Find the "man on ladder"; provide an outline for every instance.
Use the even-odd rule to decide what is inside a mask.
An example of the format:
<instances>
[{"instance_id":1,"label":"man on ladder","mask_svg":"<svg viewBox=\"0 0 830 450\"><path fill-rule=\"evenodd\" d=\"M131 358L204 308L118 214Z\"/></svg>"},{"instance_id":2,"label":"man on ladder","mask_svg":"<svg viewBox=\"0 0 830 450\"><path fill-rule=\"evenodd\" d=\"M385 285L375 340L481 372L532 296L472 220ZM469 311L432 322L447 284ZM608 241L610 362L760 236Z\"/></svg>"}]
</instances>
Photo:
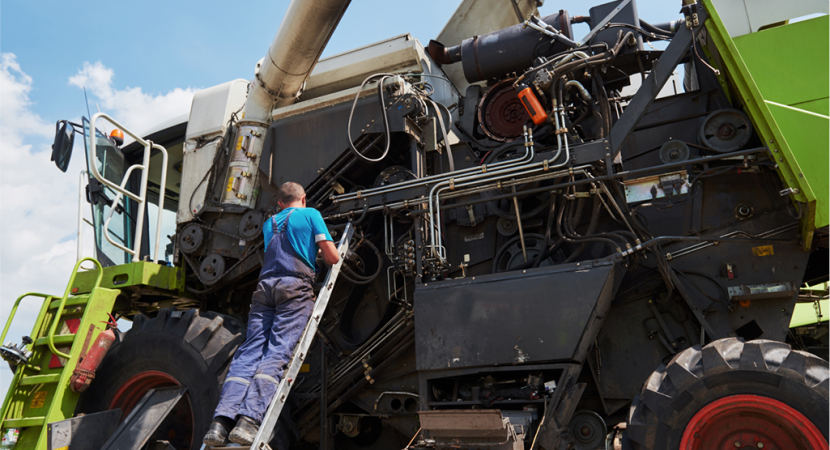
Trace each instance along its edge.
<instances>
[{"instance_id":1,"label":"man on ladder","mask_svg":"<svg viewBox=\"0 0 830 450\"><path fill-rule=\"evenodd\" d=\"M247 338L234 356L222 389L221 396L208 432L202 441L209 447L223 446L227 441L242 445L250 445L256 436L260 424L277 389L285 368L309 320L315 301L312 285L316 271L315 261L318 247L326 264L333 265L339 261L339 255L320 213L315 209L306 207L306 195L301 185L287 181L280 187L278 202L282 210L264 224L265 254L257 288L252 297L252 304L248 317Z\"/></svg>"}]
</instances>

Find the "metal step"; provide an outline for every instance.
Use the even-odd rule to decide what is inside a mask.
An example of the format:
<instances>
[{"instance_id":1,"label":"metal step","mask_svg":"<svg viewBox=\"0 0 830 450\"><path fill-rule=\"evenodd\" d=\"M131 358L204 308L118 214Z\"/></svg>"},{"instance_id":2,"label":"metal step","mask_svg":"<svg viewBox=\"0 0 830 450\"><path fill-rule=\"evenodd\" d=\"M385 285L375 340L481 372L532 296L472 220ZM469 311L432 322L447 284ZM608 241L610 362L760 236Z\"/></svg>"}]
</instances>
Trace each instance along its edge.
<instances>
[{"instance_id":1,"label":"metal step","mask_svg":"<svg viewBox=\"0 0 830 450\"><path fill-rule=\"evenodd\" d=\"M139 450L145 445L151 436L186 392L187 388L183 386L173 386L173 387L149 390L100 450Z\"/></svg>"}]
</instances>

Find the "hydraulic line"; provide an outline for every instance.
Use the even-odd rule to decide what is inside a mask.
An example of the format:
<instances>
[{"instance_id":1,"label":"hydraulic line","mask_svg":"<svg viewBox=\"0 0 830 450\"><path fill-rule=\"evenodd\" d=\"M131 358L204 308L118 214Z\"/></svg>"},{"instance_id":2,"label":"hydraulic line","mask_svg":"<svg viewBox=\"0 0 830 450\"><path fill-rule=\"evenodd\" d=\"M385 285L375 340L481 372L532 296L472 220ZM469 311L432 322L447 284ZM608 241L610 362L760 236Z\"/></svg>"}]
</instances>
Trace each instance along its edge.
<instances>
[{"instance_id":1,"label":"hydraulic line","mask_svg":"<svg viewBox=\"0 0 830 450\"><path fill-rule=\"evenodd\" d=\"M397 76L389 73L378 73L369 76L362 82L356 93L349 115L347 127L347 133L350 149L359 157L368 162L374 163L383 160L386 156L391 146L391 131L387 115L383 94L383 84L386 79ZM361 92L366 84L374 78L381 78L378 82L378 95L383 118L384 127L386 136L386 147L380 157L376 158L370 158L362 154L355 148L353 140L351 136L351 126L354 113Z\"/></svg>"},{"instance_id":2,"label":"hydraulic line","mask_svg":"<svg viewBox=\"0 0 830 450\"><path fill-rule=\"evenodd\" d=\"M361 238L361 243L369 246L372 250L377 258L377 269L373 274L366 276L355 273L350 267L345 264L342 267L344 270L343 276L349 281L355 284L361 285L368 284L375 280L380 274L383 268L383 259L382 255L378 249L370 240ZM357 250L357 245L354 249Z\"/></svg>"},{"instance_id":3,"label":"hydraulic line","mask_svg":"<svg viewBox=\"0 0 830 450\"><path fill-rule=\"evenodd\" d=\"M443 114L438 108L436 102L431 100L427 100L428 103L433 105L436 112L436 114L443 137L444 141L444 146L447 151L447 155L449 163L450 172L455 172L455 166L451 148L448 137L443 118ZM450 123L452 123L452 117L447 108Z\"/></svg>"},{"instance_id":4,"label":"hydraulic line","mask_svg":"<svg viewBox=\"0 0 830 450\"><path fill-rule=\"evenodd\" d=\"M612 253L618 250L618 244L612 240L605 238L598 237L592 238L574 238L566 236L562 231L562 221L564 213L566 208L560 208L558 218L556 224L557 230L557 234L567 242L571 243L596 242L601 242L610 245L612 249Z\"/></svg>"}]
</instances>

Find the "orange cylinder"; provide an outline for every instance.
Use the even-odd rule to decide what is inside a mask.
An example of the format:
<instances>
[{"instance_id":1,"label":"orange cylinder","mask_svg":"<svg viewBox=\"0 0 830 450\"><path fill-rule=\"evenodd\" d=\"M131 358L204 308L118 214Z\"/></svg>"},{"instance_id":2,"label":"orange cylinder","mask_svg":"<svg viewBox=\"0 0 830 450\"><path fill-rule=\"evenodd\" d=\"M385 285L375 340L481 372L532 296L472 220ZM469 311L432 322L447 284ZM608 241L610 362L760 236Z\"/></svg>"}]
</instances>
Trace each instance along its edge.
<instances>
[{"instance_id":1,"label":"orange cylinder","mask_svg":"<svg viewBox=\"0 0 830 450\"><path fill-rule=\"evenodd\" d=\"M533 122L537 125L544 123L548 118L548 117L542 105L538 100L530 87L526 87L518 93L518 96Z\"/></svg>"}]
</instances>

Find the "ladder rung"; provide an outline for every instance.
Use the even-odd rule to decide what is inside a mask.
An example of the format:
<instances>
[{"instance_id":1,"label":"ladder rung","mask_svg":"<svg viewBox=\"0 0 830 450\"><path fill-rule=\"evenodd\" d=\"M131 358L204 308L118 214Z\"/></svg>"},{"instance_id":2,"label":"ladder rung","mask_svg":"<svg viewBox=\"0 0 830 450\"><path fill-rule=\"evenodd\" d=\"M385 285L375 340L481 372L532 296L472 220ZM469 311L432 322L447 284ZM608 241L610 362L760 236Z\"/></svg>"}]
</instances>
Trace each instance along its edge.
<instances>
[{"instance_id":1,"label":"ladder rung","mask_svg":"<svg viewBox=\"0 0 830 450\"><path fill-rule=\"evenodd\" d=\"M53 341L55 345L62 344L70 344L73 342L76 335L74 334L70 334L66 335L55 335ZM48 345L48 337L43 337L36 340L35 342L35 346Z\"/></svg>"},{"instance_id":2,"label":"ladder rung","mask_svg":"<svg viewBox=\"0 0 830 450\"><path fill-rule=\"evenodd\" d=\"M57 374L39 375L27 376L22 378L19 383L19 386L23 386L58 382L62 374L58 373Z\"/></svg>"},{"instance_id":3,"label":"ladder rung","mask_svg":"<svg viewBox=\"0 0 830 450\"><path fill-rule=\"evenodd\" d=\"M1 423L4 428L23 428L27 427L44 426L46 417L32 417L30 418L7 419Z\"/></svg>"},{"instance_id":4,"label":"ladder rung","mask_svg":"<svg viewBox=\"0 0 830 450\"><path fill-rule=\"evenodd\" d=\"M87 295L77 296L68 298L64 305L65 308L70 306L83 305L88 304L89 296ZM55 309L59 306L60 302L60 297L50 303L49 309Z\"/></svg>"}]
</instances>

